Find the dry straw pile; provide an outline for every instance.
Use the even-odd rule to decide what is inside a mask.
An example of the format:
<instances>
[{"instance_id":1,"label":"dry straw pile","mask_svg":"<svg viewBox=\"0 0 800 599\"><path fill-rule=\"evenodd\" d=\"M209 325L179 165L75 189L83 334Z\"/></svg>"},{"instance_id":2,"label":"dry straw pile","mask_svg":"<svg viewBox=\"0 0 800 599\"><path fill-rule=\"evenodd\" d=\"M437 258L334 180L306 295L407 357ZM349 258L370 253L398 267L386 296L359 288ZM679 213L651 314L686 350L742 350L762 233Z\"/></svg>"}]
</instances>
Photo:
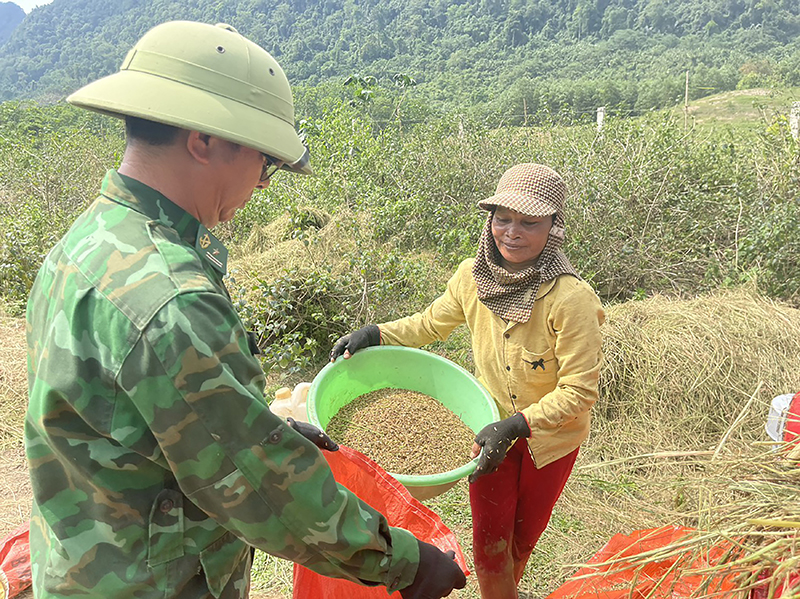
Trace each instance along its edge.
<instances>
[{"instance_id":1,"label":"dry straw pile","mask_svg":"<svg viewBox=\"0 0 800 599\"><path fill-rule=\"evenodd\" d=\"M773 396L800 389L800 311L759 297L753 289L742 288L688 300L675 300L660 296L608 307L604 338L605 364L601 378L601 399L594 413L602 423L618 428L618 420L649 434L624 436L640 450L674 448L696 448L715 443L762 381L762 386L755 400L761 405L752 417L763 424L765 406ZM758 429L756 438L763 438L763 429Z\"/></svg>"},{"instance_id":2,"label":"dry straw pile","mask_svg":"<svg viewBox=\"0 0 800 599\"><path fill-rule=\"evenodd\" d=\"M622 531L626 533L644 528L671 527L689 527L689 533L683 531L667 543L659 544L629 555L604 555L605 560L584 567L579 577L595 591L609 588L611 579L618 584L613 588L624 596L680 599L714 597L762 599L787 599L800 597L800 464L782 454L753 447L728 447L722 444L711 456L683 454L680 461L695 475L685 477L681 489L683 496L691 499L678 505L658 500L663 491L653 476L648 482L632 477L640 486L636 497L627 500L627 510L639 515L639 524ZM677 455L650 455L650 461L666 468L664 482L667 488L677 481L667 473L676 470ZM630 475L629 465L617 464ZM576 597L587 599L587 595L575 594L563 598ZM608 510L600 507L601 515Z\"/></svg>"},{"instance_id":3,"label":"dry straw pile","mask_svg":"<svg viewBox=\"0 0 800 599\"><path fill-rule=\"evenodd\" d=\"M581 540L584 552L577 561L584 561L613 534L664 526L686 526L695 531L678 542L625 559L633 578L626 593L632 597L800 597L800 581L793 578L800 569L800 467L796 461L773 451L764 429L771 398L777 394L800 391L800 311L759 297L752 289L740 289L687 300L659 297L607 307L604 345L606 361L602 375L602 397L595 410L594 434L584 448L581 459L561 506L583 522L585 529L572 537ZM641 592L645 571L657 563L672 563L660 585ZM694 584L677 591L676 585L695 574ZM593 565L621 567L619 560Z\"/></svg>"},{"instance_id":4,"label":"dry straw pile","mask_svg":"<svg viewBox=\"0 0 800 599\"><path fill-rule=\"evenodd\" d=\"M0 448L4 448L9 445L20 445L22 440L22 423L26 407L27 397L26 345L25 341L24 320L4 317L0 317Z\"/></svg>"},{"instance_id":5,"label":"dry straw pile","mask_svg":"<svg viewBox=\"0 0 800 599\"><path fill-rule=\"evenodd\" d=\"M303 208L304 222L301 226L294 223L288 214L283 214L266 225L253 228L245 242L236 250L236 257L230 262L237 273L237 278L249 283L256 278L269 279L280 275L287 269L309 269L322 265L334 266L334 275L347 266L335 256L355 251L360 229L369 226L364 218L341 210L334 218L320 211ZM303 240L313 240L313 249Z\"/></svg>"}]
</instances>

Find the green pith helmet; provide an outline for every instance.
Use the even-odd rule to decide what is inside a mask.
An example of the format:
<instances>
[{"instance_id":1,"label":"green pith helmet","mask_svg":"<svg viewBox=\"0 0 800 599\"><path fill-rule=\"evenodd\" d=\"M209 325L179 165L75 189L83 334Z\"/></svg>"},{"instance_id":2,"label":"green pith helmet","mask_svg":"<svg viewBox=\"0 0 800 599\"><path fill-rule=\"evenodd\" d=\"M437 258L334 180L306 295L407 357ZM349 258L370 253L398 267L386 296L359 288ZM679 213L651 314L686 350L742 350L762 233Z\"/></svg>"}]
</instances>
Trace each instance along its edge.
<instances>
[{"instance_id":1,"label":"green pith helmet","mask_svg":"<svg viewBox=\"0 0 800 599\"><path fill-rule=\"evenodd\" d=\"M128 53L118 72L88 84L66 98L71 104L117 117L134 116L208 134L254 149L284 161L286 170L311 174L308 152L295 131L293 101L289 83L282 69L267 51L239 34L233 27L223 24L213 25L184 21L174 21L159 25L147 32Z\"/></svg>"}]
</instances>

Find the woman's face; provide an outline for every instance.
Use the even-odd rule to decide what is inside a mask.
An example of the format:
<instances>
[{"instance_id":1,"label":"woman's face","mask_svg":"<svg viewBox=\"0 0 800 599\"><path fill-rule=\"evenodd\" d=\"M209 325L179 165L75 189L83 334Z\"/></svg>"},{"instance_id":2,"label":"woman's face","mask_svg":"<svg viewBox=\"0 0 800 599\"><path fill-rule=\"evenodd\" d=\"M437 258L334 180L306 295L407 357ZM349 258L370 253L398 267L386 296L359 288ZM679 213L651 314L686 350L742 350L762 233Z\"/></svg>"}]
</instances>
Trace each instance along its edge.
<instances>
[{"instance_id":1,"label":"woman's face","mask_svg":"<svg viewBox=\"0 0 800 599\"><path fill-rule=\"evenodd\" d=\"M503 267L512 272L520 271L533 265L546 245L554 216L534 217L525 215L507 208L498 206L495 210L491 225L494 241L501 255Z\"/></svg>"}]
</instances>

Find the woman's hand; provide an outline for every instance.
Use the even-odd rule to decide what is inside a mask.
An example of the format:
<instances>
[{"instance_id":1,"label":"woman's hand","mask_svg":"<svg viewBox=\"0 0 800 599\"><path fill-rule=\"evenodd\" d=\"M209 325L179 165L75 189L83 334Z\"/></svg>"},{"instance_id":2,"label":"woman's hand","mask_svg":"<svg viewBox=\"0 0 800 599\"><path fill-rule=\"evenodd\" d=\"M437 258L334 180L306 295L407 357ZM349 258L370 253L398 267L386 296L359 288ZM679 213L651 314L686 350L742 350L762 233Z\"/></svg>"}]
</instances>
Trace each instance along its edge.
<instances>
[{"instance_id":1,"label":"woman's hand","mask_svg":"<svg viewBox=\"0 0 800 599\"><path fill-rule=\"evenodd\" d=\"M334 345L330 353L330 361L333 362L342 354L346 360L355 352L366 347L380 345L380 330L378 326L374 324L370 324L359 329L338 339Z\"/></svg>"},{"instance_id":2,"label":"woman's hand","mask_svg":"<svg viewBox=\"0 0 800 599\"><path fill-rule=\"evenodd\" d=\"M476 435L472 450L472 458L480 455L475 471L470 475L468 481L472 483L482 476L495 471L503 460L509 449L518 438L523 437L528 438L531 433L530 428L522 412L517 412L512 416L503 420L492 423L486 426Z\"/></svg>"}]
</instances>

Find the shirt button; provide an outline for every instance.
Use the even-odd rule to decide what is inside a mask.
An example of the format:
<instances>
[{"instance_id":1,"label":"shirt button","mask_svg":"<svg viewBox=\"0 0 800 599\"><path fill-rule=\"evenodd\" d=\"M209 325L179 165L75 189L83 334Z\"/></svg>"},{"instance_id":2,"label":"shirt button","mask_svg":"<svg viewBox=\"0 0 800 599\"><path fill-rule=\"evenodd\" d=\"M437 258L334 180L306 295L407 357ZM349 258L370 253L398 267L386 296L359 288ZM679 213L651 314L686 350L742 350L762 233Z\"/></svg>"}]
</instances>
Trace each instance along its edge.
<instances>
[{"instance_id":1,"label":"shirt button","mask_svg":"<svg viewBox=\"0 0 800 599\"><path fill-rule=\"evenodd\" d=\"M282 431L279 427L271 432L268 438L268 442L272 444L278 444L282 439Z\"/></svg>"},{"instance_id":2,"label":"shirt button","mask_svg":"<svg viewBox=\"0 0 800 599\"><path fill-rule=\"evenodd\" d=\"M516 395L512 394L511 398L514 399L518 398L517 397Z\"/></svg>"},{"instance_id":3,"label":"shirt button","mask_svg":"<svg viewBox=\"0 0 800 599\"><path fill-rule=\"evenodd\" d=\"M166 499L161 502L159 508L162 513L168 513L173 509L174 505L174 501L170 499Z\"/></svg>"},{"instance_id":4,"label":"shirt button","mask_svg":"<svg viewBox=\"0 0 800 599\"><path fill-rule=\"evenodd\" d=\"M507 365L506 368L507 371L510 371L511 369L511 367Z\"/></svg>"},{"instance_id":5,"label":"shirt button","mask_svg":"<svg viewBox=\"0 0 800 599\"><path fill-rule=\"evenodd\" d=\"M509 333L505 333L504 336L506 339L510 338L510 334Z\"/></svg>"}]
</instances>

